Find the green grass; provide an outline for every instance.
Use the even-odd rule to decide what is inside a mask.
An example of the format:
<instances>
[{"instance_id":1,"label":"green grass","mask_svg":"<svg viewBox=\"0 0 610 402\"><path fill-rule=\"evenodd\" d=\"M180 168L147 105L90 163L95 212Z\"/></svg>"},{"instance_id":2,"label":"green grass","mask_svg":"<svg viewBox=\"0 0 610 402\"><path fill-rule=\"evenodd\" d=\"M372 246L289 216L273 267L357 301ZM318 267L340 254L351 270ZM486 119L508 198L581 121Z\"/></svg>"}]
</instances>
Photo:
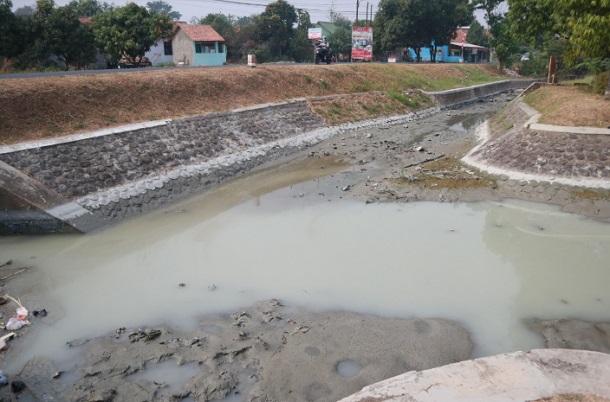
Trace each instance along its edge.
<instances>
[{"instance_id":1,"label":"green grass","mask_svg":"<svg viewBox=\"0 0 610 402\"><path fill-rule=\"evenodd\" d=\"M419 100L411 97L401 92L392 91L388 91L387 94L392 98L396 100L404 105L408 107L415 108L419 106L420 104Z\"/></svg>"}]
</instances>

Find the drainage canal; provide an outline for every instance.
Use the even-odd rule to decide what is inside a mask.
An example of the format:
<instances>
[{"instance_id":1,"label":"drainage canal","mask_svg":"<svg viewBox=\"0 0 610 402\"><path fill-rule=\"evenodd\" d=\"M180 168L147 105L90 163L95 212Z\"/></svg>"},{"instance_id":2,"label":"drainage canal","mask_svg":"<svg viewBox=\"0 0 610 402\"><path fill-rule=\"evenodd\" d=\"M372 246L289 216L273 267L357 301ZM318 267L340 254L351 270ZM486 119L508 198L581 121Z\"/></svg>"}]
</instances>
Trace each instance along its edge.
<instances>
[{"instance_id":1,"label":"drainage canal","mask_svg":"<svg viewBox=\"0 0 610 402\"><path fill-rule=\"evenodd\" d=\"M471 332L477 356L543 347L543 340L529 329L523 321L533 318L549 319L574 318L596 321L610 321L609 287L610 226L567 214L547 205L519 202L369 204L344 198L329 199L322 195L324 186L333 186L333 174L318 178L319 172L301 167L280 169L234 181L218 189L154 213L87 235L1 238L0 255L36 267L37 290L51 313L49 325L37 325L36 337L9 369L18 370L31 356L48 356L62 361L67 340L99 335L120 327L168 323L184 330L196 325L196 317L208 313L226 313L263 299L278 298L288 305L304 306L312 310L348 310L394 317L444 318L457 321ZM349 377L360 369L348 360L337 367L339 374ZM451 120L452 130L468 130L467 124ZM325 173L335 173L343 168L338 166Z\"/></svg>"}]
</instances>

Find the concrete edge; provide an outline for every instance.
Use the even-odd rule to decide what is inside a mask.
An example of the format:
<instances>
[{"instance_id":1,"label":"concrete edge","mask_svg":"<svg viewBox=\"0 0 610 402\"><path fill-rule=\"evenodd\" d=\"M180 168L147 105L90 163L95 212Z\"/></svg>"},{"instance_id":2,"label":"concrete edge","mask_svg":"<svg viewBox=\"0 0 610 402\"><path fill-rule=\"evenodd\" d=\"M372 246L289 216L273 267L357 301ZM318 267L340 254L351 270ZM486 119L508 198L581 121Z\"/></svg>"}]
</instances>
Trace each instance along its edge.
<instances>
[{"instance_id":1,"label":"concrete edge","mask_svg":"<svg viewBox=\"0 0 610 402\"><path fill-rule=\"evenodd\" d=\"M0 154L9 153L24 150L68 143L114 134L118 134L126 132L156 127L169 124L172 120L156 120L158 121L153 121L121 126L79 134L75 134L51 139L47 139L27 142L4 146L0 146Z\"/></svg>"},{"instance_id":2,"label":"concrete edge","mask_svg":"<svg viewBox=\"0 0 610 402\"><path fill-rule=\"evenodd\" d=\"M587 127L578 127L551 125L547 124L529 123L528 125L526 122L526 127L532 130L545 131L563 133L585 134L596 135L610 135L610 129L605 128Z\"/></svg>"},{"instance_id":3,"label":"concrete edge","mask_svg":"<svg viewBox=\"0 0 610 402\"><path fill-rule=\"evenodd\" d=\"M610 397L610 354L589 351L562 349L537 349L527 352L516 352L465 361L418 372L412 371L366 387L359 392L341 400L340 402L408 401L415 402L494 402L535 400L560 394L585 394L603 397Z\"/></svg>"}]
</instances>

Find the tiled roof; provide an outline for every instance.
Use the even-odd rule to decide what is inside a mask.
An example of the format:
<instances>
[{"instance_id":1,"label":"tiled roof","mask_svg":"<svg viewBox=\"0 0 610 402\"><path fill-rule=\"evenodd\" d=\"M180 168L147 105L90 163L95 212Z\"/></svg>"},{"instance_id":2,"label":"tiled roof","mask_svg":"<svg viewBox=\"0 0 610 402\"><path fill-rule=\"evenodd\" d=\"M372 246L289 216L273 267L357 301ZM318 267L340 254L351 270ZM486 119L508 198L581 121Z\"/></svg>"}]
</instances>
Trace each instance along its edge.
<instances>
[{"instance_id":1,"label":"tiled roof","mask_svg":"<svg viewBox=\"0 0 610 402\"><path fill-rule=\"evenodd\" d=\"M488 49L485 47L476 45L469 43L466 39L467 35L469 31L470 27L461 27L463 28L458 28L456 31L456 37L450 41L451 45L458 46L462 46L468 48Z\"/></svg>"},{"instance_id":2,"label":"tiled roof","mask_svg":"<svg viewBox=\"0 0 610 402\"><path fill-rule=\"evenodd\" d=\"M179 29L184 31L191 40L199 42L212 42L216 41L221 42L225 42L225 39L221 36L209 25L179 25Z\"/></svg>"}]
</instances>

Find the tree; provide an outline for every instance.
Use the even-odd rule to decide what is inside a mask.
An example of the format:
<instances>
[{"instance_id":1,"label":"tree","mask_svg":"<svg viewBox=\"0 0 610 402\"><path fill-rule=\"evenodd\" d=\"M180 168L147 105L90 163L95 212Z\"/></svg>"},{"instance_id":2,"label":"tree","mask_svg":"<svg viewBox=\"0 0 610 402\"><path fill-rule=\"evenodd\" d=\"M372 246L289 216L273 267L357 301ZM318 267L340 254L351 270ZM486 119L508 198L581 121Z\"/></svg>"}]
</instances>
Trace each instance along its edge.
<instances>
[{"instance_id":1,"label":"tree","mask_svg":"<svg viewBox=\"0 0 610 402\"><path fill-rule=\"evenodd\" d=\"M201 19L196 23L200 24L209 25L225 39L227 47L227 59L231 59L235 60L240 58L239 49L236 45L237 41L238 32L233 25L231 21L231 16L226 16L222 13L212 14L211 13Z\"/></svg>"},{"instance_id":2,"label":"tree","mask_svg":"<svg viewBox=\"0 0 610 402\"><path fill-rule=\"evenodd\" d=\"M490 32L489 45L493 48L498 59L498 69L501 70L508 61L510 56L518 50L516 42L513 34L514 29L504 13L499 10L499 6L503 3L504 0L473 0L473 6L477 9L485 10L484 18L489 27Z\"/></svg>"},{"instance_id":3,"label":"tree","mask_svg":"<svg viewBox=\"0 0 610 402\"><path fill-rule=\"evenodd\" d=\"M343 15L339 13L333 13L331 17L331 21L335 26L340 27L347 29L351 29L352 26L352 22L348 18Z\"/></svg>"},{"instance_id":4,"label":"tree","mask_svg":"<svg viewBox=\"0 0 610 402\"><path fill-rule=\"evenodd\" d=\"M308 37L308 29L313 26L309 13L302 9L297 9L298 20L296 29L293 32L293 34L289 41L289 53L294 61L301 62L311 59L312 51L312 47Z\"/></svg>"},{"instance_id":5,"label":"tree","mask_svg":"<svg viewBox=\"0 0 610 402\"><path fill-rule=\"evenodd\" d=\"M23 37L24 35L24 27L21 19L14 14L11 10L12 4L10 0L0 0L0 56L10 59L16 56L22 52L24 47Z\"/></svg>"},{"instance_id":6,"label":"tree","mask_svg":"<svg viewBox=\"0 0 610 402\"><path fill-rule=\"evenodd\" d=\"M53 0L38 0L36 4L36 10L33 15L25 20L25 31L26 51L19 56L20 65L39 68L49 64L53 56L57 58L66 69L73 68L84 68L94 60L96 52L92 34L88 28L80 22L77 15L72 7L68 6L56 8Z\"/></svg>"},{"instance_id":7,"label":"tree","mask_svg":"<svg viewBox=\"0 0 610 402\"><path fill-rule=\"evenodd\" d=\"M340 26L330 35L329 40L331 44L333 51L336 55L342 54L349 58L351 54L352 40L352 36L351 25L348 30L344 26Z\"/></svg>"},{"instance_id":8,"label":"tree","mask_svg":"<svg viewBox=\"0 0 610 402\"><path fill-rule=\"evenodd\" d=\"M172 6L169 4L161 0L153 0L155 1L147 2L146 4L150 12L155 12L161 14L167 15L173 20L179 20L182 14L176 11L172 11Z\"/></svg>"},{"instance_id":9,"label":"tree","mask_svg":"<svg viewBox=\"0 0 610 402\"><path fill-rule=\"evenodd\" d=\"M431 61L436 61L436 48L439 46L448 45L451 39L455 37L458 26L468 25L473 19L473 11L468 0L438 0L435 2L430 2L432 6L427 9L432 13L426 18L430 21L428 24L431 29L429 34L430 38L429 46L431 50Z\"/></svg>"},{"instance_id":10,"label":"tree","mask_svg":"<svg viewBox=\"0 0 610 402\"><path fill-rule=\"evenodd\" d=\"M298 16L295 7L284 0L278 0L267 5L264 12L255 17L256 25L259 31L261 39L269 42L270 48L276 51L276 55L280 58L285 54L288 48L288 43L293 34L294 26L298 20Z\"/></svg>"},{"instance_id":11,"label":"tree","mask_svg":"<svg viewBox=\"0 0 610 402\"><path fill-rule=\"evenodd\" d=\"M134 3L130 3L125 6L117 8L109 12L99 14L93 17L93 34L98 45L111 61L118 61L123 57L137 65L146 52L160 39L167 38L171 35L173 26L168 15L149 11L145 8Z\"/></svg>"},{"instance_id":12,"label":"tree","mask_svg":"<svg viewBox=\"0 0 610 402\"><path fill-rule=\"evenodd\" d=\"M485 47L489 47L489 37L484 28L478 21L474 20L470 25L470 28L466 37L467 42L476 45Z\"/></svg>"},{"instance_id":13,"label":"tree","mask_svg":"<svg viewBox=\"0 0 610 402\"><path fill-rule=\"evenodd\" d=\"M35 10L33 7L29 6L24 6L17 9L14 14L17 16L30 16L34 14Z\"/></svg>"},{"instance_id":14,"label":"tree","mask_svg":"<svg viewBox=\"0 0 610 402\"><path fill-rule=\"evenodd\" d=\"M420 0L380 0L378 12L375 17L376 46L382 50L392 50L398 47L409 47L413 48L417 56L418 61L421 60L420 52L422 47L431 47L434 56L436 46L448 43L459 25L466 23L472 19L472 11L467 0L442 0L438 1Z\"/></svg>"},{"instance_id":15,"label":"tree","mask_svg":"<svg viewBox=\"0 0 610 402\"><path fill-rule=\"evenodd\" d=\"M113 6L105 2L101 3L96 0L72 0L68 5L75 13L79 17L91 17L97 14L104 12L111 11L113 8Z\"/></svg>"},{"instance_id":16,"label":"tree","mask_svg":"<svg viewBox=\"0 0 610 402\"><path fill-rule=\"evenodd\" d=\"M539 0L535 2L530 2L526 0L509 0L510 16L521 38L532 43L539 42L540 38L546 38L558 35L568 40L568 45L565 50L565 55L569 61L575 63L578 57L591 58L610 58L610 6L610 1L606 0L591 1L579 0Z\"/></svg>"}]
</instances>

